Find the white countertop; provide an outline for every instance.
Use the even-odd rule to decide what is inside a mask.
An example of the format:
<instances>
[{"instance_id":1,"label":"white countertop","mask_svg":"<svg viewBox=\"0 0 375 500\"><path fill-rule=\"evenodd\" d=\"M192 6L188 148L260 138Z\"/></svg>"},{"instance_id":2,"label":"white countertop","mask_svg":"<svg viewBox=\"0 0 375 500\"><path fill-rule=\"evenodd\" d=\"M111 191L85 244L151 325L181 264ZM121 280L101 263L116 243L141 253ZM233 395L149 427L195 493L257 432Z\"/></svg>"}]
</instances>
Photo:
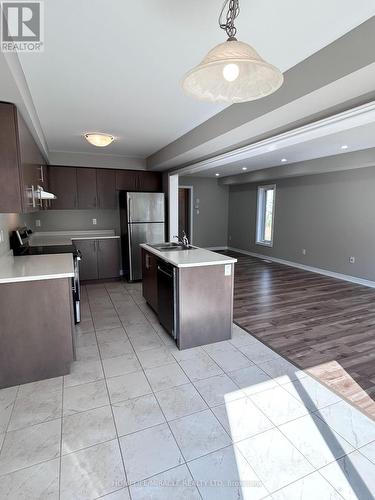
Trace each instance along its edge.
<instances>
[{"instance_id":1,"label":"white countertop","mask_svg":"<svg viewBox=\"0 0 375 500\"><path fill-rule=\"evenodd\" d=\"M40 246L63 245L70 245L73 240L100 239L119 239L121 236L116 236L114 230L106 230L98 231L93 230L89 231L65 231L43 232L36 232L31 235L29 241L30 246Z\"/></svg>"},{"instance_id":2,"label":"white countertop","mask_svg":"<svg viewBox=\"0 0 375 500\"><path fill-rule=\"evenodd\" d=\"M44 280L60 278L68 278L74 276L73 259L73 255L69 252L68 254L36 255L19 256L15 257L11 256L5 256L0 259L0 284L7 283Z\"/></svg>"},{"instance_id":3,"label":"white countertop","mask_svg":"<svg viewBox=\"0 0 375 500\"><path fill-rule=\"evenodd\" d=\"M160 251L146 244L140 244L141 247L154 254L169 263L179 268L204 266L228 264L237 262L237 259L204 249L196 247L190 250L176 251L171 250L165 251Z\"/></svg>"}]
</instances>

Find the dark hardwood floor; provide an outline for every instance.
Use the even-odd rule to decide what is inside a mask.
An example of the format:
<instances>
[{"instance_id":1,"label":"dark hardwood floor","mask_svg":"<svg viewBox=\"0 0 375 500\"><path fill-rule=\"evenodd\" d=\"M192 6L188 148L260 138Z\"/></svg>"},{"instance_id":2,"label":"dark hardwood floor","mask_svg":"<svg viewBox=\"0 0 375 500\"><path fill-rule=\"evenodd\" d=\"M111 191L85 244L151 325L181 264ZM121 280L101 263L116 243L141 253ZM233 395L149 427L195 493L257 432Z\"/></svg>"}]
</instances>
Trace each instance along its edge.
<instances>
[{"instance_id":1,"label":"dark hardwood floor","mask_svg":"<svg viewBox=\"0 0 375 500\"><path fill-rule=\"evenodd\" d=\"M314 376L375 419L375 289L373 289L283 265L269 262L232 252L225 252L238 258L235 273L234 321L279 353L301 368L305 369Z\"/></svg>"}]
</instances>

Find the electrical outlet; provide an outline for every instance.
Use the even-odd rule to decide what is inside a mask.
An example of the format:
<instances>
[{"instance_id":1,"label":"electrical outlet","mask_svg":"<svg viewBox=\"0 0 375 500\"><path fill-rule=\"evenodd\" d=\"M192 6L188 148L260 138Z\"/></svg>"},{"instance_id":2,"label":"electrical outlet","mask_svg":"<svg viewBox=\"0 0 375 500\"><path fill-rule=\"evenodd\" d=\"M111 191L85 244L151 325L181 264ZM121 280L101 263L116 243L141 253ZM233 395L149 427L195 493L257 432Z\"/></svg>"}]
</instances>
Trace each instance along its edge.
<instances>
[{"instance_id":1,"label":"electrical outlet","mask_svg":"<svg viewBox=\"0 0 375 500\"><path fill-rule=\"evenodd\" d=\"M230 242L232 240L232 236L230 234L228 239L229 239Z\"/></svg>"},{"instance_id":2,"label":"electrical outlet","mask_svg":"<svg viewBox=\"0 0 375 500\"><path fill-rule=\"evenodd\" d=\"M37 219L36 221L35 219L35 226L37 227L41 227L41 220Z\"/></svg>"},{"instance_id":3,"label":"electrical outlet","mask_svg":"<svg viewBox=\"0 0 375 500\"><path fill-rule=\"evenodd\" d=\"M200 211L198 210L196 210L196 215L199 215L200 213Z\"/></svg>"},{"instance_id":4,"label":"electrical outlet","mask_svg":"<svg viewBox=\"0 0 375 500\"><path fill-rule=\"evenodd\" d=\"M355 262L355 257L354 256L350 256L349 258L349 262L352 264L356 263Z\"/></svg>"},{"instance_id":5,"label":"electrical outlet","mask_svg":"<svg viewBox=\"0 0 375 500\"><path fill-rule=\"evenodd\" d=\"M302 254L305 255L306 255L306 249L302 249Z\"/></svg>"},{"instance_id":6,"label":"electrical outlet","mask_svg":"<svg viewBox=\"0 0 375 500\"><path fill-rule=\"evenodd\" d=\"M95 225L97 225L97 219L95 218L92 219L92 224Z\"/></svg>"}]
</instances>

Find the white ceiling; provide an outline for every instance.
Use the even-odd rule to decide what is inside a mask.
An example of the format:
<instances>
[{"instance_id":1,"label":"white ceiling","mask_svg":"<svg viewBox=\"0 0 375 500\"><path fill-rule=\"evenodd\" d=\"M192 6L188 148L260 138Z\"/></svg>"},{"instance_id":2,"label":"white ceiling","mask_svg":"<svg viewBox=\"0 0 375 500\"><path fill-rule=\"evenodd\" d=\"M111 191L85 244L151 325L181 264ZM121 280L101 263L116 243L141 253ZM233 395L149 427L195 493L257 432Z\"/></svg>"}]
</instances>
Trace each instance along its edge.
<instances>
[{"instance_id":1,"label":"white ceiling","mask_svg":"<svg viewBox=\"0 0 375 500\"><path fill-rule=\"evenodd\" d=\"M231 164L208 168L200 172L192 174L193 176L208 177L215 177L218 172L220 178L232 175L236 175L245 174L249 172L266 168L280 166L280 170L286 165L298 162L361 150L375 147L375 123L370 123L361 126L309 140L287 147L281 147L275 146L273 151L268 151ZM343 150L342 146L349 146ZM284 158L288 162L281 162ZM243 171L244 166L247 170Z\"/></svg>"},{"instance_id":2,"label":"white ceiling","mask_svg":"<svg viewBox=\"0 0 375 500\"><path fill-rule=\"evenodd\" d=\"M224 39L217 26L217 18L223 0L139 0L131 2L127 0L48 0L45 4L45 52L40 54L21 54L20 60L50 151L105 154L146 157L169 143L223 109L216 105L201 103L183 95L178 84L182 75L199 61L210 48ZM242 0L240 17L238 21L239 38L253 44L262 56L285 71L355 27L375 14L374 0L336 0L311 2L296 0ZM104 151L93 148L81 138L85 131L100 131L112 133L119 139Z\"/></svg>"}]
</instances>

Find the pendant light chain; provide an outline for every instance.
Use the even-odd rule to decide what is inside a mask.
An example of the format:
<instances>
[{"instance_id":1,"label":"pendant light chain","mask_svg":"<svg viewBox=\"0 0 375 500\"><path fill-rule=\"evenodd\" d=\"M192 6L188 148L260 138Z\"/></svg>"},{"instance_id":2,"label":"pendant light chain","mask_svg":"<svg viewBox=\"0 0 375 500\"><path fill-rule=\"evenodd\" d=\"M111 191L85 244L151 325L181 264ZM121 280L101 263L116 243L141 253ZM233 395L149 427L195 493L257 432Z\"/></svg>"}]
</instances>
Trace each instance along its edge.
<instances>
[{"instance_id":1,"label":"pendant light chain","mask_svg":"<svg viewBox=\"0 0 375 500\"><path fill-rule=\"evenodd\" d=\"M240 12L239 0L225 0L219 18L219 25L221 29L225 30L228 36L228 41L236 40L235 35L236 37L237 29L234 25L235 20L238 16ZM228 10L224 21L224 11L228 5Z\"/></svg>"}]
</instances>

